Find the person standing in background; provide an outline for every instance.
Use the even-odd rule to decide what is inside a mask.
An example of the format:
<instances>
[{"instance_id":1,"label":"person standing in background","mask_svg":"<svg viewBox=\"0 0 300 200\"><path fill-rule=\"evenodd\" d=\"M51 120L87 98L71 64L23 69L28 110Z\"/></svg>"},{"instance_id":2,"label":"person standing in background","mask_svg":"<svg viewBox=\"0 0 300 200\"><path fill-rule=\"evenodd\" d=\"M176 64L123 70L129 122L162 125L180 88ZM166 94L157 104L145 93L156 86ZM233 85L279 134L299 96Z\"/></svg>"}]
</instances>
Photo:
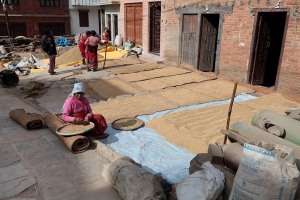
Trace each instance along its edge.
<instances>
[{"instance_id":1,"label":"person standing in background","mask_svg":"<svg viewBox=\"0 0 300 200\"><path fill-rule=\"evenodd\" d=\"M104 32L102 35L102 42L106 42L110 41L110 34L111 36L110 31L107 27L105 27Z\"/></svg>"},{"instance_id":2,"label":"person standing in background","mask_svg":"<svg viewBox=\"0 0 300 200\"><path fill-rule=\"evenodd\" d=\"M46 52L49 57L49 66L48 71L50 74L51 75L57 75L57 73L55 71L55 61L57 53L55 39L54 41L53 31L49 30L47 30L46 32L45 30L44 42L46 47L47 47L45 52Z\"/></svg>"},{"instance_id":3,"label":"person standing in background","mask_svg":"<svg viewBox=\"0 0 300 200\"><path fill-rule=\"evenodd\" d=\"M79 40L79 41L78 45L81 53L82 59L82 64L85 65L86 63L86 54L87 54L85 42L87 39L91 34L91 32L90 31L86 31L86 33L82 34Z\"/></svg>"},{"instance_id":4,"label":"person standing in background","mask_svg":"<svg viewBox=\"0 0 300 200\"><path fill-rule=\"evenodd\" d=\"M101 42L100 38L96 37L96 31L92 30L91 32L91 36L89 36L85 43L87 45L88 53L87 51L88 62L87 71L89 71L93 70L94 72L97 71L98 67L98 53L97 55L98 44L103 45L107 43L105 42Z\"/></svg>"}]
</instances>

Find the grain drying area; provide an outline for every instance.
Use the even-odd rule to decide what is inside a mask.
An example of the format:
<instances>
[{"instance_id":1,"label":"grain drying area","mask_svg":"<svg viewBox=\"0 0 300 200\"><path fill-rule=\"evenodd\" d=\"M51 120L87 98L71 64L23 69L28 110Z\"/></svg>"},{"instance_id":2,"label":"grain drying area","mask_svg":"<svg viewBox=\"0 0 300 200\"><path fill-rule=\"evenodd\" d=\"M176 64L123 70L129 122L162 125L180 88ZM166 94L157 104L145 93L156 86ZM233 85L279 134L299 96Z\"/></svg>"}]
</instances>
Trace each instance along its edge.
<instances>
[{"instance_id":1,"label":"grain drying area","mask_svg":"<svg viewBox=\"0 0 300 200\"><path fill-rule=\"evenodd\" d=\"M244 154L254 149L261 151L267 151L274 155L279 151L290 152L286 149L274 146L274 143L290 147L295 153L295 159L297 166L300 158L299 141L295 130L299 130L299 120L297 122L298 102L279 93L256 91L255 87L240 83L235 83L229 80L218 78L215 74L196 71L192 69L144 62L133 56L120 59L107 60L106 67L95 73L84 71L86 66L78 65L78 48L73 48L56 58L62 70L67 66L76 67L83 72L69 76L71 69L58 76L59 80L47 86L47 92L36 92L36 96L30 96L29 100L40 107L43 112L40 116L20 110L14 110L10 113L10 117L26 129L31 128L36 129L48 126L49 130L57 137L66 150L75 154L83 154L90 151L93 144L97 144L96 151L110 162L100 172L107 183L115 189L122 199L145 199L149 197L155 197L163 199L181 199L188 194L188 199L203 198L207 191L211 195L225 199L230 199L235 193L241 181L237 177L243 177L253 184L253 191L259 181L249 178L246 170L239 167L240 163L249 162L243 157L248 156L258 157L252 152L248 155ZM83 82L94 114L100 114L104 116L108 125L105 131L109 136L104 139L93 138L87 132L93 128L93 124L83 126L72 124L66 126L61 119L61 108L65 98L72 90L73 84L79 82ZM298 185L295 181L299 179L298 171L293 168L290 175L290 189L286 189L286 194L295 195ZM212 187L203 187L212 179L216 180ZM45 102L50 99L58 105L50 105ZM244 195L251 197L251 191L242 191ZM278 169L275 175L280 177L283 172ZM32 72L34 74L43 72L43 68ZM262 194L262 198L266 198L270 194ZM261 161L269 158L259 157ZM251 134L252 130L260 134ZM259 143L261 140L269 144ZM99 68L103 64L99 61ZM273 160L270 165L277 162ZM266 171L264 175L272 172ZM251 166L258 168L263 166Z\"/></svg>"}]
</instances>

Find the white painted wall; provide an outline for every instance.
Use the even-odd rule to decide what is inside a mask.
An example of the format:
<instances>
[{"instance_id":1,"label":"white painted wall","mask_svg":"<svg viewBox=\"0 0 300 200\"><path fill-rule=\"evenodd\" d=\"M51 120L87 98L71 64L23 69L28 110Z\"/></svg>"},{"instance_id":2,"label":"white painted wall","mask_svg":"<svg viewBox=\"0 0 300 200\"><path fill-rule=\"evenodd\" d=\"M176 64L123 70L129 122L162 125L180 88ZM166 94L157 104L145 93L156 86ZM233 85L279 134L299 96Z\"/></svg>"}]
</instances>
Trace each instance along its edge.
<instances>
[{"instance_id":1,"label":"white painted wall","mask_svg":"<svg viewBox=\"0 0 300 200\"><path fill-rule=\"evenodd\" d=\"M78 8L81 10L89 10L88 14L89 18L89 27L80 27L79 24L79 14L78 9L70 9L70 18L71 34L77 34L86 32L88 30L95 30L98 34L99 28L99 24L98 11L99 7L89 7L87 8Z\"/></svg>"},{"instance_id":2,"label":"white painted wall","mask_svg":"<svg viewBox=\"0 0 300 200\"><path fill-rule=\"evenodd\" d=\"M100 20L105 20L105 26L100 28L102 29L100 30L104 30L105 27L109 27L108 24L107 15L111 15L111 39L113 44L116 36L116 34L114 31L114 15L118 15L118 34L123 34L120 30L121 26L120 25L120 20L124 20L120 18L120 4L114 4L98 6L88 6L88 1L84 2L84 0L80 1L85 6L72 6L72 0L69 0L70 25L71 27L71 34L77 35L77 34L86 32L88 30L94 30L99 34L101 35L103 33L98 33L99 29L99 25L101 14L98 17L98 10L104 10L105 18ZM89 20L89 27L80 27L79 24L79 14L78 10L88 10Z\"/></svg>"}]
</instances>

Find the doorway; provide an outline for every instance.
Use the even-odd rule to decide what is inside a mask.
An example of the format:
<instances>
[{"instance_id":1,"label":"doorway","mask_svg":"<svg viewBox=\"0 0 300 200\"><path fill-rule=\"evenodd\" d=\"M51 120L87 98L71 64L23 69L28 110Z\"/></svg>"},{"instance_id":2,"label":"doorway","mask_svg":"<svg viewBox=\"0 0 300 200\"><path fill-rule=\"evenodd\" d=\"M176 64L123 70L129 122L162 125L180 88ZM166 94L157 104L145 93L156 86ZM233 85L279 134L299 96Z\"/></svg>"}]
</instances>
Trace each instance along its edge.
<instances>
[{"instance_id":1,"label":"doorway","mask_svg":"<svg viewBox=\"0 0 300 200\"><path fill-rule=\"evenodd\" d=\"M100 29L99 33L102 34L103 30L104 32L105 24L105 10L103 9L101 9L100 20L101 21L100 24L101 22Z\"/></svg>"},{"instance_id":2,"label":"doorway","mask_svg":"<svg viewBox=\"0 0 300 200\"><path fill-rule=\"evenodd\" d=\"M133 4L125 4L125 30L126 36L125 41L130 40L135 43L133 44L135 45L141 45L142 47L142 24L143 14L142 3L137 3Z\"/></svg>"},{"instance_id":3,"label":"doorway","mask_svg":"<svg viewBox=\"0 0 300 200\"><path fill-rule=\"evenodd\" d=\"M215 67L216 53L217 45L219 21L220 15L218 14L202 14L201 19L200 41L199 52L199 61L198 68L200 71L211 72L215 72Z\"/></svg>"},{"instance_id":4,"label":"doorway","mask_svg":"<svg viewBox=\"0 0 300 200\"><path fill-rule=\"evenodd\" d=\"M150 17L150 45L149 52L158 55L160 55L160 34L161 22L160 24L161 18L161 2L151 2L149 3Z\"/></svg>"},{"instance_id":5,"label":"doorway","mask_svg":"<svg viewBox=\"0 0 300 200\"><path fill-rule=\"evenodd\" d=\"M118 35L119 34L118 31L118 15L116 14L113 15L114 31L113 29L114 36Z\"/></svg>"},{"instance_id":6,"label":"doorway","mask_svg":"<svg viewBox=\"0 0 300 200\"><path fill-rule=\"evenodd\" d=\"M107 14L106 17L106 27L111 31L112 30L111 27L111 14Z\"/></svg>"},{"instance_id":7,"label":"doorway","mask_svg":"<svg viewBox=\"0 0 300 200\"><path fill-rule=\"evenodd\" d=\"M251 54L252 55L250 64L250 68L248 78L250 84L255 85L261 85L267 87L271 87L275 85L277 76L277 72L279 67L284 33L285 29L286 19L287 12L258 12L256 25L255 30L254 41Z\"/></svg>"},{"instance_id":8,"label":"doorway","mask_svg":"<svg viewBox=\"0 0 300 200\"><path fill-rule=\"evenodd\" d=\"M181 55L181 64L184 65L191 66L194 68L198 67L197 66L197 56L196 56L198 52L197 49L197 42L198 44L197 37L198 39L197 34L198 34L197 30L198 26L197 27L198 21L198 14L184 14L183 17L182 22L182 26L181 47L181 51L180 49Z\"/></svg>"}]
</instances>

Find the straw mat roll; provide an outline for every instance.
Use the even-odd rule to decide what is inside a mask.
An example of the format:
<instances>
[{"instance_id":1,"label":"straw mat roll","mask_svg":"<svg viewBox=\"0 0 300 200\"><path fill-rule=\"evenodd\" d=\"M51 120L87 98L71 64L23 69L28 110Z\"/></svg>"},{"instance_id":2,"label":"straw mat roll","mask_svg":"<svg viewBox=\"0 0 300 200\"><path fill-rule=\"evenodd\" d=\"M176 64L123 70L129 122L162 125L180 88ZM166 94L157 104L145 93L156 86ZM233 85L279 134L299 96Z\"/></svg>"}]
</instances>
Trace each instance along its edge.
<instances>
[{"instance_id":1,"label":"straw mat roll","mask_svg":"<svg viewBox=\"0 0 300 200\"><path fill-rule=\"evenodd\" d=\"M33 130L43 128L44 126L43 116L40 115L36 113L26 113L24 109L16 109L11 111L10 110L9 116L15 121L28 130Z\"/></svg>"},{"instance_id":2,"label":"straw mat roll","mask_svg":"<svg viewBox=\"0 0 300 200\"><path fill-rule=\"evenodd\" d=\"M63 136L56 134L56 132L57 128L64 124L65 124L60 118L53 114L49 114L51 115L47 115L44 120L48 127L51 131L53 133L59 138L69 151L70 151L75 154L84 152L88 149L89 145L89 139L86 137L81 135L71 136Z\"/></svg>"}]
</instances>

